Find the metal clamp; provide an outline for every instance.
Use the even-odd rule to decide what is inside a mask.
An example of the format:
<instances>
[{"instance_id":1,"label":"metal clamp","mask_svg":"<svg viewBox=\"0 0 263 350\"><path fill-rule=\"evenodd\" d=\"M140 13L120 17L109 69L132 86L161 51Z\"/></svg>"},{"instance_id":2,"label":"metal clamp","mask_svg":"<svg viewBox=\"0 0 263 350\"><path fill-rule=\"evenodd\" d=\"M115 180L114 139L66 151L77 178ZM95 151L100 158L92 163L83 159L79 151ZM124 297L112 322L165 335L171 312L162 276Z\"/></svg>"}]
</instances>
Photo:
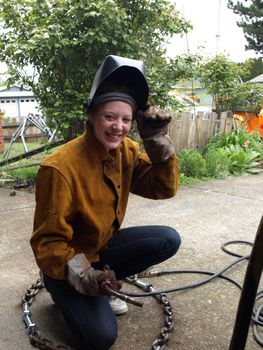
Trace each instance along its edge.
<instances>
[{"instance_id":1,"label":"metal clamp","mask_svg":"<svg viewBox=\"0 0 263 350\"><path fill-rule=\"evenodd\" d=\"M29 304L25 302L24 304L23 302L23 319L29 334L30 335L34 334L38 332L38 328L35 323L33 323L32 319L32 315L30 311L29 310Z\"/></svg>"}]
</instances>

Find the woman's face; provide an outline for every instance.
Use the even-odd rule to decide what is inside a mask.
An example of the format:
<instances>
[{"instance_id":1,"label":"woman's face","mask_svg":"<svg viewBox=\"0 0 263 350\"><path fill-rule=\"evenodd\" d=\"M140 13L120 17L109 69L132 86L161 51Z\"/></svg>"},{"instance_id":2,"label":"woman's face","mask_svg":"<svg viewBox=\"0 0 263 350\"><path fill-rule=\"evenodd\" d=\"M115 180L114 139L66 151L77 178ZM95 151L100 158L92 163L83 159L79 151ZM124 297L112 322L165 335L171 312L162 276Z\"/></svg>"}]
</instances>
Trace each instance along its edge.
<instances>
[{"instance_id":1,"label":"woman's face","mask_svg":"<svg viewBox=\"0 0 263 350\"><path fill-rule=\"evenodd\" d=\"M108 151L117 148L118 146L130 131L132 123L133 112L132 107L128 104L124 102L120 101L111 101L100 104L94 111L93 110L90 114L89 118L93 125L95 135L99 141L104 147Z\"/></svg>"}]
</instances>

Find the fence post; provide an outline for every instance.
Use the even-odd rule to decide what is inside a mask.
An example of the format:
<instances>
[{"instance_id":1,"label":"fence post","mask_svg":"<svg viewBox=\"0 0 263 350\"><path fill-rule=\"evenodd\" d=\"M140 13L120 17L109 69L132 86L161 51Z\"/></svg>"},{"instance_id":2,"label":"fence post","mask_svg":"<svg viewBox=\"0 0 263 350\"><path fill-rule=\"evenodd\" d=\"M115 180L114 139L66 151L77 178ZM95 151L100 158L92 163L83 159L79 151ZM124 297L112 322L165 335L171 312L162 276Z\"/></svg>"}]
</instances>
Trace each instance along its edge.
<instances>
[{"instance_id":1,"label":"fence post","mask_svg":"<svg viewBox=\"0 0 263 350\"><path fill-rule=\"evenodd\" d=\"M181 146L180 144L181 149L186 148L188 147L189 133L191 123L192 119L192 114L191 112L188 112L184 113L182 121L181 139Z\"/></svg>"},{"instance_id":2,"label":"fence post","mask_svg":"<svg viewBox=\"0 0 263 350\"><path fill-rule=\"evenodd\" d=\"M232 130L233 122L233 113L230 111L225 112L226 114L226 121L225 132L230 132Z\"/></svg>"},{"instance_id":3,"label":"fence post","mask_svg":"<svg viewBox=\"0 0 263 350\"><path fill-rule=\"evenodd\" d=\"M0 152L3 153L4 151L4 141L3 126L3 118L4 114L0 109Z\"/></svg>"},{"instance_id":4,"label":"fence post","mask_svg":"<svg viewBox=\"0 0 263 350\"><path fill-rule=\"evenodd\" d=\"M233 123L233 113L230 111L225 111L227 112L222 112L220 118L220 122L219 133L222 133L231 131Z\"/></svg>"},{"instance_id":5,"label":"fence post","mask_svg":"<svg viewBox=\"0 0 263 350\"><path fill-rule=\"evenodd\" d=\"M182 120L178 119L178 115L176 113L172 115L174 116L173 117L172 121L169 126L169 134L174 145L176 153L178 153L181 149L180 150L181 134L182 124Z\"/></svg>"}]
</instances>

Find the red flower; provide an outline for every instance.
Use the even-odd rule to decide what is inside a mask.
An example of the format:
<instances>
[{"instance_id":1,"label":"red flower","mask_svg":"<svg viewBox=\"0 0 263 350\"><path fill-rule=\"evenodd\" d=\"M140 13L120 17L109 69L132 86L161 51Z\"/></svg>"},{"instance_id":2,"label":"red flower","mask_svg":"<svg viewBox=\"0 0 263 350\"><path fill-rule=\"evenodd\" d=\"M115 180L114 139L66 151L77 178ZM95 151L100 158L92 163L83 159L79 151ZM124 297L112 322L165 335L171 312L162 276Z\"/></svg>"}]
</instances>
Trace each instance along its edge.
<instances>
[{"instance_id":1,"label":"red flower","mask_svg":"<svg viewBox=\"0 0 263 350\"><path fill-rule=\"evenodd\" d=\"M263 123L258 126L262 129L263 129Z\"/></svg>"}]
</instances>

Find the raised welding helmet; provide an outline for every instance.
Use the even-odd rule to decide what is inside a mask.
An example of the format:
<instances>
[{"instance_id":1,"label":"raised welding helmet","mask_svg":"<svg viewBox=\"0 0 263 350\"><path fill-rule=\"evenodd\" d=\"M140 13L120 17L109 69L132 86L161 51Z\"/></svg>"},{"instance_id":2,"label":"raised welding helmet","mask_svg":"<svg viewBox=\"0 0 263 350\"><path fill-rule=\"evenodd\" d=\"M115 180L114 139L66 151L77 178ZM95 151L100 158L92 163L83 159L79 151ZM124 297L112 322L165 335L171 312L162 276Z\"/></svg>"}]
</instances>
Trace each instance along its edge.
<instances>
[{"instance_id":1,"label":"raised welding helmet","mask_svg":"<svg viewBox=\"0 0 263 350\"><path fill-rule=\"evenodd\" d=\"M94 105L105 101L99 98L107 98L107 101L121 99L119 100L125 101L125 95L131 96L136 105L135 109L145 110L148 99L149 91L148 83L147 83L144 63L141 61L113 55L108 55L106 57L96 73L91 89L89 97L85 104L88 110Z\"/></svg>"}]
</instances>

